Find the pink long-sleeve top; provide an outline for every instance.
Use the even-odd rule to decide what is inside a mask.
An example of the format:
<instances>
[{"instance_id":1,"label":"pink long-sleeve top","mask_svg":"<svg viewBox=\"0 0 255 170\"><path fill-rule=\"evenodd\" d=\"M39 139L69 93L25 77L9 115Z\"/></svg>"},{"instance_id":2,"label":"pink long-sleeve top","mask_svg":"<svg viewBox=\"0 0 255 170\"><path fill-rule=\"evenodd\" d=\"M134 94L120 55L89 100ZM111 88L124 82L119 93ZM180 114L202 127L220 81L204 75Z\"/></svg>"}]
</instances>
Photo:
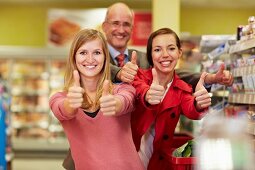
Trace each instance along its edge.
<instances>
[{"instance_id":1,"label":"pink long-sleeve top","mask_svg":"<svg viewBox=\"0 0 255 170\"><path fill-rule=\"evenodd\" d=\"M133 109L133 105L135 93L135 89L130 85L124 84L114 85L113 94L117 96L121 101L123 105L122 109L116 116L104 116L100 110L94 119L85 114L83 110L79 108L76 115L72 118L65 116L66 114L63 105L64 100L66 96L66 93L62 92L57 93L50 98L50 106L52 111L63 127L69 142L73 159L74 159L76 170L139 170L143 170L144 168L139 157L132 139L130 120L131 112Z\"/></svg>"}]
</instances>

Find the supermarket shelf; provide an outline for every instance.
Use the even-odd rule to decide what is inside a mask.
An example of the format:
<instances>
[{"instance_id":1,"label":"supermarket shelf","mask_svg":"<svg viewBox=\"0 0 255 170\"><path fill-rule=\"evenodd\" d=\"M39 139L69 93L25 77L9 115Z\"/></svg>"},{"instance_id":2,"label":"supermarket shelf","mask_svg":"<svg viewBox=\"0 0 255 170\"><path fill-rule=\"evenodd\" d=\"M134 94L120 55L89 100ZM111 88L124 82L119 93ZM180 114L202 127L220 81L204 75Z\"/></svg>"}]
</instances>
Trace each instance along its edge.
<instances>
[{"instance_id":1,"label":"supermarket shelf","mask_svg":"<svg viewBox=\"0 0 255 170\"><path fill-rule=\"evenodd\" d=\"M19 138L15 138L13 139L12 140L13 148L15 159L18 158L61 158L63 159L65 157L69 147L68 141L64 138L60 138L46 139L47 138L41 139L37 139Z\"/></svg>"},{"instance_id":2,"label":"supermarket shelf","mask_svg":"<svg viewBox=\"0 0 255 170\"><path fill-rule=\"evenodd\" d=\"M233 70L231 71L234 77L240 77L246 75L250 75L255 73L255 65L250 65L252 66L248 66L231 69Z\"/></svg>"},{"instance_id":3,"label":"supermarket shelf","mask_svg":"<svg viewBox=\"0 0 255 170\"><path fill-rule=\"evenodd\" d=\"M220 91L215 91L211 94L213 94L213 97L228 97L229 95L229 91L227 90L223 91L225 90L218 90Z\"/></svg>"},{"instance_id":4,"label":"supermarket shelf","mask_svg":"<svg viewBox=\"0 0 255 170\"><path fill-rule=\"evenodd\" d=\"M237 93L236 93L230 93L229 96L228 102L230 103L245 104L255 104L255 99L254 94Z\"/></svg>"},{"instance_id":5,"label":"supermarket shelf","mask_svg":"<svg viewBox=\"0 0 255 170\"><path fill-rule=\"evenodd\" d=\"M237 44L231 46L229 50L230 55L231 54L241 52L243 52L247 50L251 49L255 47L255 39L248 39L250 40L240 41L236 43Z\"/></svg>"},{"instance_id":6,"label":"supermarket shelf","mask_svg":"<svg viewBox=\"0 0 255 170\"><path fill-rule=\"evenodd\" d=\"M247 132L252 135L255 135L255 121L249 121L247 124Z\"/></svg>"},{"instance_id":7,"label":"supermarket shelf","mask_svg":"<svg viewBox=\"0 0 255 170\"><path fill-rule=\"evenodd\" d=\"M30 151L28 150L39 151L66 151L69 147L69 145L67 139L62 137L63 138L58 137L60 138L54 138L50 139L44 138L35 139L29 138L12 138L13 149L17 151L18 150L25 150Z\"/></svg>"}]
</instances>

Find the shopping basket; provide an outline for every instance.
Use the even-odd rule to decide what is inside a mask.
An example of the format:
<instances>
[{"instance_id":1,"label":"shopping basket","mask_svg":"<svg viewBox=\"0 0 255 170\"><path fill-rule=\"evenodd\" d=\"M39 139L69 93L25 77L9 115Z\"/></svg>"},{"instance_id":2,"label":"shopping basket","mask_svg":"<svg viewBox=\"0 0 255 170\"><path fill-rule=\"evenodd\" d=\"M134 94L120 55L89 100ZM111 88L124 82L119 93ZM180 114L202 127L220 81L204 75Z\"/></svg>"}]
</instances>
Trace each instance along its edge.
<instances>
[{"instance_id":1,"label":"shopping basket","mask_svg":"<svg viewBox=\"0 0 255 170\"><path fill-rule=\"evenodd\" d=\"M172 170L195 170L196 160L196 158L194 157L176 157L172 155L171 156L171 164ZM185 134L175 134L174 137L173 147L172 151L186 143L188 141L193 139L193 137L189 135Z\"/></svg>"}]
</instances>

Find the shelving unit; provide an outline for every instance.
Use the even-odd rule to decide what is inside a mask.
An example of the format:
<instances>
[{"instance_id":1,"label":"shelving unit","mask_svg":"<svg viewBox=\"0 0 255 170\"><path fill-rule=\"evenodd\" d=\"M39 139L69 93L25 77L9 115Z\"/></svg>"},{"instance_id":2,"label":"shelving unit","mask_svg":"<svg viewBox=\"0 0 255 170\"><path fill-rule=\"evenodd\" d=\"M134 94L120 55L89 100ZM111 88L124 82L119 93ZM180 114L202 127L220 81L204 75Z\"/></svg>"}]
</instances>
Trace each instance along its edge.
<instances>
[{"instance_id":1,"label":"shelving unit","mask_svg":"<svg viewBox=\"0 0 255 170\"><path fill-rule=\"evenodd\" d=\"M255 54L255 38L251 39L245 40L239 41L235 44L231 46L230 47L229 51L230 57L231 57L234 64L234 66L231 70L232 73L235 79L235 81L231 92L229 95L229 103L234 106L239 105L248 106L246 107L250 110L246 112L251 112L252 114L255 112L254 108L255 102L255 79L252 78L255 74L255 64L252 58L249 62L248 58ZM247 115L249 118L247 125L247 132L251 135L253 136L253 141L255 141L255 116L253 115Z\"/></svg>"},{"instance_id":2,"label":"shelving unit","mask_svg":"<svg viewBox=\"0 0 255 170\"><path fill-rule=\"evenodd\" d=\"M2 47L0 49L0 58L1 72L3 76L10 85L10 92L12 101L10 107L12 133L11 131L13 149L16 156L27 154L34 155L38 153L45 153L54 152L59 153L63 152L62 155L68 148L68 143L65 137L62 127L52 114L49 107L49 98L54 92L62 90L64 79L64 75L66 56L69 54L67 49L59 48L60 49L46 48L12 47Z\"/></svg>"}]
</instances>

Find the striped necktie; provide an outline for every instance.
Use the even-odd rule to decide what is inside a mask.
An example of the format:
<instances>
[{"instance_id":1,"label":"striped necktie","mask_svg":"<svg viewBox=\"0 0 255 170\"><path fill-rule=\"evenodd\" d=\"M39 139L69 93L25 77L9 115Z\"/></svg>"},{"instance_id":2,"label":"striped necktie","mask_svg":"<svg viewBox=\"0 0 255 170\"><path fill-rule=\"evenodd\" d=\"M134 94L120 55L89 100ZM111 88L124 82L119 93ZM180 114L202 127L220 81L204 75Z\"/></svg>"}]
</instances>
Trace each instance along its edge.
<instances>
[{"instance_id":1,"label":"striped necktie","mask_svg":"<svg viewBox=\"0 0 255 170\"><path fill-rule=\"evenodd\" d=\"M123 53L119 54L116 58L116 59L118 63L118 67L123 67L124 66L125 54L121 54Z\"/></svg>"}]
</instances>

